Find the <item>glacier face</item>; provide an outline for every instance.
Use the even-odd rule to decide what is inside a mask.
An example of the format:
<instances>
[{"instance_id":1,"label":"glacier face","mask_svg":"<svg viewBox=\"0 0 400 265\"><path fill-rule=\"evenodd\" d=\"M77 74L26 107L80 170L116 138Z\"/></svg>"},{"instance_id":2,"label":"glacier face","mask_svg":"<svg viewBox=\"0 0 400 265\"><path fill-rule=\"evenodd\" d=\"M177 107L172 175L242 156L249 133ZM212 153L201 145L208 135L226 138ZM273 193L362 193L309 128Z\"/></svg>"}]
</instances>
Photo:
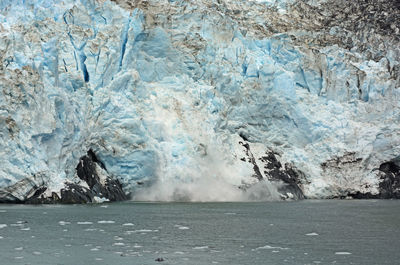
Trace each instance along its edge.
<instances>
[{"instance_id":1,"label":"glacier face","mask_svg":"<svg viewBox=\"0 0 400 265\"><path fill-rule=\"evenodd\" d=\"M120 180L126 191L139 200L243 200L262 197L280 199L279 184L258 183L258 179L271 179L271 168L266 161L266 154L275 154L277 172L292 169L296 172L296 184L308 198L340 197L358 193L379 194L382 177L381 165L389 161L395 165L400 161L399 40L399 26L396 20L385 29L374 21L362 21L364 31L352 27L360 10L343 10L356 16L330 21L336 7L329 1L180 1L117 1L67 0L61 1L33 0L4 1L0 2L0 50L1 58L0 85L1 89L0 106L1 139L0 186L9 196L24 201L36 188L45 186L48 192L59 191L68 182L79 182L76 171L80 158L92 149L104 165L109 175ZM255 168L259 177L254 177Z\"/></svg>"}]
</instances>

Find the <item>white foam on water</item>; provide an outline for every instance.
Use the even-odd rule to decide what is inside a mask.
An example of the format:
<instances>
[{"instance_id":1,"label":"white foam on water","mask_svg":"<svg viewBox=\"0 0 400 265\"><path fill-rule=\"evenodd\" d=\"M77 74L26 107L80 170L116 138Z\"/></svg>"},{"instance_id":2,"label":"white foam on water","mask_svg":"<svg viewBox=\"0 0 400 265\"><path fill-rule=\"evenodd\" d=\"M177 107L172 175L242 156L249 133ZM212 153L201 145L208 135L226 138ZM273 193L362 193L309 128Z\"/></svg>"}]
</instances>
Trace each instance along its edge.
<instances>
[{"instance_id":1,"label":"white foam on water","mask_svg":"<svg viewBox=\"0 0 400 265\"><path fill-rule=\"evenodd\" d=\"M67 229L63 229L63 232L67 232L69 230Z\"/></svg>"},{"instance_id":2,"label":"white foam on water","mask_svg":"<svg viewBox=\"0 0 400 265\"><path fill-rule=\"evenodd\" d=\"M7 227L7 224L0 224L0 229Z\"/></svg>"},{"instance_id":3,"label":"white foam on water","mask_svg":"<svg viewBox=\"0 0 400 265\"><path fill-rule=\"evenodd\" d=\"M230 212L228 212L223 214L227 215L236 215L238 213Z\"/></svg>"},{"instance_id":4,"label":"white foam on water","mask_svg":"<svg viewBox=\"0 0 400 265\"><path fill-rule=\"evenodd\" d=\"M97 247L95 248L90 249L90 251L99 251L99 249Z\"/></svg>"},{"instance_id":5,"label":"white foam on water","mask_svg":"<svg viewBox=\"0 0 400 265\"><path fill-rule=\"evenodd\" d=\"M15 257L15 259L23 259L25 257L23 257L17 256L19 257Z\"/></svg>"},{"instance_id":6,"label":"white foam on water","mask_svg":"<svg viewBox=\"0 0 400 265\"><path fill-rule=\"evenodd\" d=\"M115 222L116 221L108 220L103 220L99 221L96 223L101 224L114 224Z\"/></svg>"},{"instance_id":7,"label":"white foam on water","mask_svg":"<svg viewBox=\"0 0 400 265\"><path fill-rule=\"evenodd\" d=\"M99 207L103 208L108 208L108 206L106 205L103 205Z\"/></svg>"},{"instance_id":8,"label":"white foam on water","mask_svg":"<svg viewBox=\"0 0 400 265\"><path fill-rule=\"evenodd\" d=\"M179 227L178 228L178 229L183 230L189 230L190 228L185 226L181 226Z\"/></svg>"},{"instance_id":9,"label":"white foam on water","mask_svg":"<svg viewBox=\"0 0 400 265\"><path fill-rule=\"evenodd\" d=\"M353 253L347 252L335 252L335 255L350 255Z\"/></svg>"},{"instance_id":10,"label":"white foam on water","mask_svg":"<svg viewBox=\"0 0 400 265\"><path fill-rule=\"evenodd\" d=\"M3 239L5 237L0 236L0 239Z\"/></svg>"},{"instance_id":11,"label":"white foam on water","mask_svg":"<svg viewBox=\"0 0 400 265\"><path fill-rule=\"evenodd\" d=\"M17 251L22 251L23 249L23 247L17 247L15 248L13 249Z\"/></svg>"},{"instance_id":12,"label":"white foam on water","mask_svg":"<svg viewBox=\"0 0 400 265\"><path fill-rule=\"evenodd\" d=\"M122 224L122 226L134 226L134 224L132 223L126 223Z\"/></svg>"},{"instance_id":13,"label":"white foam on water","mask_svg":"<svg viewBox=\"0 0 400 265\"><path fill-rule=\"evenodd\" d=\"M135 248L142 248L142 246L136 244L132 247Z\"/></svg>"},{"instance_id":14,"label":"white foam on water","mask_svg":"<svg viewBox=\"0 0 400 265\"><path fill-rule=\"evenodd\" d=\"M63 246L67 247L71 247L73 245L69 244L66 244Z\"/></svg>"},{"instance_id":15,"label":"white foam on water","mask_svg":"<svg viewBox=\"0 0 400 265\"><path fill-rule=\"evenodd\" d=\"M114 240L120 241L125 239L123 238L118 236L114 236Z\"/></svg>"},{"instance_id":16,"label":"white foam on water","mask_svg":"<svg viewBox=\"0 0 400 265\"><path fill-rule=\"evenodd\" d=\"M124 246L125 244L121 242L117 242L112 244L115 246Z\"/></svg>"},{"instance_id":17,"label":"white foam on water","mask_svg":"<svg viewBox=\"0 0 400 265\"><path fill-rule=\"evenodd\" d=\"M65 221L60 221L58 222L60 226L61 224L62 226L67 225L72 223Z\"/></svg>"},{"instance_id":18,"label":"white foam on water","mask_svg":"<svg viewBox=\"0 0 400 265\"><path fill-rule=\"evenodd\" d=\"M272 253L279 253L281 251L277 250L273 250Z\"/></svg>"},{"instance_id":19,"label":"white foam on water","mask_svg":"<svg viewBox=\"0 0 400 265\"><path fill-rule=\"evenodd\" d=\"M95 258L96 261L102 261L104 259L100 258Z\"/></svg>"},{"instance_id":20,"label":"white foam on water","mask_svg":"<svg viewBox=\"0 0 400 265\"><path fill-rule=\"evenodd\" d=\"M83 231L95 231L98 229L94 228L88 228Z\"/></svg>"},{"instance_id":21,"label":"white foam on water","mask_svg":"<svg viewBox=\"0 0 400 265\"><path fill-rule=\"evenodd\" d=\"M81 222L77 222L78 225L89 225L93 224L93 222L85 221Z\"/></svg>"},{"instance_id":22,"label":"white foam on water","mask_svg":"<svg viewBox=\"0 0 400 265\"><path fill-rule=\"evenodd\" d=\"M0 210L0 213L6 213L8 211L4 210Z\"/></svg>"},{"instance_id":23,"label":"white foam on water","mask_svg":"<svg viewBox=\"0 0 400 265\"><path fill-rule=\"evenodd\" d=\"M34 251L33 254L36 255L41 255L42 253L38 251Z\"/></svg>"},{"instance_id":24,"label":"white foam on water","mask_svg":"<svg viewBox=\"0 0 400 265\"><path fill-rule=\"evenodd\" d=\"M306 236L317 236L320 234L313 232L311 233L306 234Z\"/></svg>"},{"instance_id":25,"label":"white foam on water","mask_svg":"<svg viewBox=\"0 0 400 265\"><path fill-rule=\"evenodd\" d=\"M25 227L27 228L22 228L19 230L25 231L29 231L30 229L30 227Z\"/></svg>"},{"instance_id":26,"label":"white foam on water","mask_svg":"<svg viewBox=\"0 0 400 265\"><path fill-rule=\"evenodd\" d=\"M182 255L186 253L179 251L177 251L173 253L177 254Z\"/></svg>"}]
</instances>

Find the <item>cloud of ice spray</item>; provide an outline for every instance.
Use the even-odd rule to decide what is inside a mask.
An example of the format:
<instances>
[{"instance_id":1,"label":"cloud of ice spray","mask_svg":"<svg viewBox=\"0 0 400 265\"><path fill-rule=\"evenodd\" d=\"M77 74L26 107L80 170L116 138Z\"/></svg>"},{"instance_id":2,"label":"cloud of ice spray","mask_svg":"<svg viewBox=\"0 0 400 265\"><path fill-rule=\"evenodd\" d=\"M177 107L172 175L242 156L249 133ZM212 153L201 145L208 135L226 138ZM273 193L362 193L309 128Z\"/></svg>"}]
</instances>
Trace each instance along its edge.
<instances>
[{"instance_id":1,"label":"cloud of ice spray","mask_svg":"<svg viewBox=\"0 0 400 265\"><path fill-rule=\"evenodd\" d=\"M190 183L177 182L179 181L163 182L160 181L149 187L139 191L134 195L133 200L138 201L169 201L192 202L212 202L263 201L275 201L281 199L276 186L267 181L262 181L252 185L249 189L240 189L236 186L230 184L221 179L209 177L205 177Z\"/></svg>"},{"instance_id":2,"label":"cloud of ice spray","mask_svg":"<svg viewBox=\"0 0 400 265\"><path fill-rule=\"evenodd\" d=\"M251 176L253 173L252 166L241 161L227 162L222 153L216 148L207 150L207 156L192 156L192 162L185 166L173 165L166 166L159 174L164 174L152 185L138 190L133 196L133 200L138 201L176 201L194 202L253 201L267 201L280 200L281 198L277 190L278 187L266 180L260 182ZM238 188L247 184L248 188Z\"/></svg>"}]
</instances>

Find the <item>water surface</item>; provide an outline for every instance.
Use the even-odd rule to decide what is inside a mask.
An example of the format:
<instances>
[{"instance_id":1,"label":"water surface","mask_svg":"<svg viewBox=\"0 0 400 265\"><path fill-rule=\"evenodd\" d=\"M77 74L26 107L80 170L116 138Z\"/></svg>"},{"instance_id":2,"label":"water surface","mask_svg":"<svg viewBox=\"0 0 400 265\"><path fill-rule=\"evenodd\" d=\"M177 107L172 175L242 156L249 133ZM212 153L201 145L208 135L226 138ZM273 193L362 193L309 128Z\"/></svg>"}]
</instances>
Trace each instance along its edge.
<instances>
[{"instance_id":1,"label":"water surface","mask_svg":"<svg viewBox=\"0 0 400 265\"><path fill-rule=\"evenodd\" d=\"M319 201L306 200L297 202L229 203L125 203L87 205L43 205L39 206L19 205L0 205L0 264L197 264L380 264L400 264L400 201L381 200ZM159 263L156 259L165 260Z\"/></svg>"}]
</instances>

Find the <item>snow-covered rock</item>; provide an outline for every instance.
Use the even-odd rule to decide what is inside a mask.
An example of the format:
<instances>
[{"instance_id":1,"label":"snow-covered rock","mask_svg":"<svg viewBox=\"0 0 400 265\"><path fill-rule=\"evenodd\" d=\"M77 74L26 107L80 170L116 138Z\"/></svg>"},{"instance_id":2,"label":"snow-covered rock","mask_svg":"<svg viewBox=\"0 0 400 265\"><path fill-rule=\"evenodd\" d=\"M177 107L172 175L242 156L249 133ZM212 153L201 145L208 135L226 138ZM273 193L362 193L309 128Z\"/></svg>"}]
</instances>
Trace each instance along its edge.
<instances>
[{"instance_id":1,"label":"snow-covered rock","mask_svg":"<svg viewBox=\"0 0 400 265\"><path fill-rule=\"evenodd\" d=\"M396 178L400 157L400 58L399 9L394 1L378 1L373 6L358 0L341 6L341 1L326 0L222 1L200 0L193 1L171 0L128 1L80 0L2 0L0 6L0 200L25 201L39 189L57 193L70 182L81 183L76 169L81 157L91 149L104 166L102 175L120 180L126 192L139 200L237 200L290 198L296 190L310 198L381 196L385 187L400 183ZM400 192L391 187L390 197L400 196ZM271 180L260 185L259 179Z\"/></svg>"}]
</instances>

